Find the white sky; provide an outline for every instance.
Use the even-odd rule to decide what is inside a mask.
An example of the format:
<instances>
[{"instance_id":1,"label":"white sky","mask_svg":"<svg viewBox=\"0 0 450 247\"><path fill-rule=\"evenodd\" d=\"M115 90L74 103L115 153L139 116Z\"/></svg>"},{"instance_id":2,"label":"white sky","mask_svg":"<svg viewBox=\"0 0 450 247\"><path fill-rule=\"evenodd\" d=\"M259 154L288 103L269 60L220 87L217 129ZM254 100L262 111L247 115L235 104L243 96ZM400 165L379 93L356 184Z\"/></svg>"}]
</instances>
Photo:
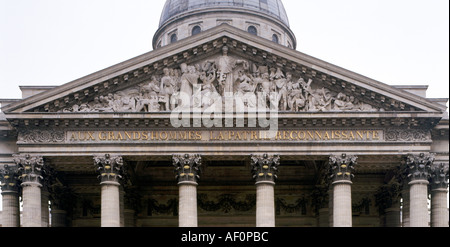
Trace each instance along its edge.
<instances>
[{"instance_id":1,"label":"white sky","mask_svg":"<svg viewBox=\"0 0 450 247\"><path fill-rule=\"evenodd\" d=\"M151 40L158 26L160 16L165 0L0 0L0 98L21 98L19 85L61 85L152 50ZM449 0L441 0L283 0L290 22L291 27L298 40L297 50L355 72L390 85L429 85L428 97L441 98L449 98Z\"/></svg>"},{"instance_id":2,"label":"white sky","mask_svg":"<svg viewBox=\"0 0 450 247\"><path fill-rule=\"evenodd\" d=\"M20 85L61 85L152 50L151 42L158 25L161 12L165 1L161 0L0 0L0 98L21 98ZM297 38L298 43L297 50L355 72L390 85L429 85L428 97L441 98L449 98L449 0L283 0L290 21L290 25Z\"/></svg>"}]
</instances>

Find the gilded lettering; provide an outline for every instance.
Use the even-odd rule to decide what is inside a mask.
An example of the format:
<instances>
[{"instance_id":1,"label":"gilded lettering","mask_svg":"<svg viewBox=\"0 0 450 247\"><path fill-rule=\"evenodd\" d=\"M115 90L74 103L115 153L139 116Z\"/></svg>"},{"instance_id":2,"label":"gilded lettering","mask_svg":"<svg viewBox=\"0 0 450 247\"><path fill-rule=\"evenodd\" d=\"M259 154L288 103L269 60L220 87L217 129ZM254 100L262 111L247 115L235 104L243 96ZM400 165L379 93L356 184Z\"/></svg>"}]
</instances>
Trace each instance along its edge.
<instances>
[{"instance_id":1,"label":"gilded lettering","mask_svg":"<svg viewBox=\"0 0 450 247\"><path fill-rule=\"evenodd\" d=\"M163 132L160 132L159 136L161 140L167 140L168 138L168 133L165 131L161 131Z\"/></svg>"},{"instance_id":2,"label":"gilded lettering","mask_svg":"<svg viewBox=\"0 0 450 247\"><path fill-rule=\"evenodd\" d=\"M88 138L87 140L94 140L95 142L94 132L88 132L89 137Z\"/></svg>"},{"instance_id":3,"label":"gilded lettering","mask_svg":"<svg viewBox=\"0 0 450 247\"><path fill-rule=\"evenodd\" d=\"M76 141L77 139L76 135L74 134L76 133L72 133L70 140L71 141Z\"/></svg>"},{"instance_id":4,"label":"gilded lettering","mask_svg":"<svg viewBox=\"0 0 450 247\"><path fill-rule=\"evenodd\" d=\"M98 136L100 141L101 139L103 141L107 139L106 136L106 132L102 132L104 131L100 132L99 132Z\"/></svg>"},{"instance_id":5,"label":"gilded lettering","mask_svg":"<svg viewBox=\"0 0 450 247\"><path fill-rule=\"evenodd\" d=\"M134 131L133 134L133 140L140 140L141 138L141 133L136 131Z\"/></svg>"},{"instance_id":6,"label":"gilded lettering","mask_svg":"<svg viewBox=\"0 0 450 247\"><path fill-rule=\"evenodd\" d=\"M298 131L297 135L299 140L305 140L306 138L306 132L304 131Z\"/></svg>"},{"instance_id":7,"label":"gilded lettering","mask_svg":"<svg viewBox=\"0 0 450 247\"><path fill-rule=\"evenodd\" d=\"M202 140L202 132L198 131L196 131L196 136L197 140Z\"/></svg>"},{"instance_id":8,"label":"gilded lettering","mask_svg":"<svg viewBox=\"0 0 450 247\"><path fill-rule=\"evenodd\" d=\"M379 140L379 132L377 131L373 131L372 141L373 140Z\"/></svg>"},{"instance_id":9,"label":"gilded lettering","mask_svg":"<svg viewBox=\"0 0 450 247\"><path fill-rule=\"evenodd\" d=\"M315 131L315 134L320 138L318 139L322 139L322 136L320 132L319 131Z\"/></svg>"},{"instance_id":10,"label":"gilded lettering","mask_svg":"<svg viewBox=\"0 0 450 247\"><path fill-rule=\"evenodd\" d=\"M297 133L297 131L291 131L290 133L290 137L292 140L296 140L296 136L295 138L294 133Z\"/></svg>"},{"instance_id":11,"label":"gilded lettering","mask_svg":"<svg viewBox=\"0 0 450 247\"><path fill-rule=\"evenodd\" d=\"M144 131L142 133L142 140L148 140L149 138L148 133Z\"/></svg>"},{"instance_id":12,"label":"gilded lettering","mask_svg":"<svg viewBox=\"0 0 450 247\"><path fill-rule=\"evenodd\" d=\"M325 139L330 140L330 136L328 131L325 131L325 134L323 138L325 141Z\"/></svg>"}]
</instances>

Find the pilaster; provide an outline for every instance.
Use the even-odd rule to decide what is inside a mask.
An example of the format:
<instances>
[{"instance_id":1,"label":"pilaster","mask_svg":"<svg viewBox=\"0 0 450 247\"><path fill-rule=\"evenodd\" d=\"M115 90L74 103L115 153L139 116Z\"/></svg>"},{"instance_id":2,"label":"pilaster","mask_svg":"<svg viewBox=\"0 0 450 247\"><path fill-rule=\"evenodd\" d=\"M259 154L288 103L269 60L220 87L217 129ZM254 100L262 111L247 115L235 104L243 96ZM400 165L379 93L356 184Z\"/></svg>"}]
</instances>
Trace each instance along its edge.
<instances>
[{"instance_id":1,"label":"pilaster","mask_svg":"<svg viewBox=\"0 0 450 247\"><path fill-rule=\"evenodd\" d=\"M263 155L252 155L251 158L252 176L255 181L257 193L256 218L256 227L275 227L275 200L274 189L275 183L278 177L278 168L280 165L280 155L271 155L265 154Z\"/></svg>"}]
</instances>

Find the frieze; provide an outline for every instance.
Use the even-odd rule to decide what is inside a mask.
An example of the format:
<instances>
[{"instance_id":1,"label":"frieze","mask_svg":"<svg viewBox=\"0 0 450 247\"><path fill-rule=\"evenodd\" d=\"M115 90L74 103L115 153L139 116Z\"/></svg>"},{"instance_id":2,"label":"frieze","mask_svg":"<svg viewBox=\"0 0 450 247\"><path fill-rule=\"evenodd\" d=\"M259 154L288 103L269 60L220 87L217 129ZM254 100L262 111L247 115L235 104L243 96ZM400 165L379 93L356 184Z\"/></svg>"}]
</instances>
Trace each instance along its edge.
<instances>
[{"instance_id":1,"label":"frieze","mask_svg":"<svg viewBox=\"0 0 450 247\"><path fill-rule=\"evenodd\" d=\"M37 130L20 130L18 134L18 143L62 143L66 141L66 136L64 131L54 130L39 130L35 129Z\"/></svg>"},{"instance_id":2,"label":"frieze","mask_svg":"<svg viewBox=\"0 0 450 247\"><path fill-rule=\"evenodd\" d=\"M418 141L419 142L423 142L432 141L432 139L431 132L427 130L413 129L388 129L387 131L386 129L385 137L386 141L399 141L414 142Z\"/></svg>"},{"instance_id":3,"label":"frieze","mask_svg":"<svg viewBox=\"0 0 450 247\"><path fill-rule=\"evenodd\" d=\"M271 142L318 143L332 142L341 143L371 143L394 142L432 142L431 131L415 129L357 129L324 129L326 128L306 129L299 128L295 129L284 129L276 131L272 134L268 131L256 128L213 129L203 128L197 129L187 128L185 129L157 129L140 129L116 130L108 129L92 130L84 129L78 130L74 129L68 130L23 130L19 131L18 144L66 144L115 143L150 143L173 142L197 142L222 143L227 142L231 143L246 142Z\"/></svg>"}]
</instances>

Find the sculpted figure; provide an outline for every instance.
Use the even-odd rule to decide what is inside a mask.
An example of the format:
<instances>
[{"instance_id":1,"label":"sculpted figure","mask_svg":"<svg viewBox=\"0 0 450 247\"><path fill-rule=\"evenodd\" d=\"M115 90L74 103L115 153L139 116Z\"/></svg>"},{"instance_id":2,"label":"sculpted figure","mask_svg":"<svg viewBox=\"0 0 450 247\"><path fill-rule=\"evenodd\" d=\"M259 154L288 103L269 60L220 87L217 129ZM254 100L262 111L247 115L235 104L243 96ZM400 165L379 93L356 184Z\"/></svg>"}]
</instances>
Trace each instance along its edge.
<instances>
[{"instance_id":1,"label":"sculpted figure","mask_svg":"<svg viewBox=\"0 0 450 247\"><path fill-rule=\"evenodd\" d=\"M184 63L180 65L180 66L182 74L180 81L181 85L180 86L180 96L179 101L181 102L177 103L183 107L183 108L188 107L190 107L193 94L193 88L195 85L196 89L197 87L199 76L194 66L188 66L188 65Z\"/></svg>"},{"instance_id":2,"label":"sculpted figure","mask_svg":"<svg viewBox=\"0 0 450 247\"><path fill-rule=\"evenodd\" d=\"M325 88L320 89L316 90L316 93L313 94L311 98L311 106L310 110L313 111L327 111L329 110L329 106L331 106L332 99L330 95L325 91Z\"/></svg>"},{"instance_id":3,"label":"sculpted figure","mask_svg":"<svg viewBox=\"0 0 450 247\"><path fill-rule=\"evenodd\" d=\"M200 76L200 80L203 82L202 87L201 95L202 95L201 101L201 106L206 108L207 107L211 106L217 98L218 97L220 97L213 83L215 81L216 77L215 71L211 71L213 72L208 77L206 72L202 72Z\"/></svg>"},{"instance_id":4,"label":"sculpted figure","mask_svg":"<svg viewBox=\"0 0 450 247\"><path fill-rule=\"evenodd\" d=\"M174 104L170 104L170 99L173 94L174 94L175 90L175 83L173 79L170 75L170 71L167 67L163 69L164 75L161 79L161 84L160 89L161 87L160 98L160 102L163 103L166 111L169 111L174 109Z\"/></svg>"},{"instance_id":5,"label":"sculpted figure","mask_svg":"<svg viewBox=\"0 0 450 247\"><path fill-rule=\"evenodd\" d=\"M240 60L236 60L228 56L228 52L229 48L227 46L223 46L222 50L222 54L219 58L214 61L207 61L207 63L215 64L217 71L217 76L220 88L220 90L223 94L228 93L233 93L233 85L235 81L233 77L233 71L237 64L244 64L245 67L249 67L246 61Z\"/></svg>"},{"instance_id":6,"label":"sculpted figure","mask_svg":"<svg viewBox=\"0 0 450 247\"><path fill-rule=\"evenodd\" d=\"M310 100L310 96L311 96L313 92L311 86L311 85L313 81L314 80L310 79L309 78L308 82L307 84L302 77L301 79L300 77L299 82L302 88L305 95L304 96L306 100Z\"/></svg>"},{"instance_id":7,"label":"sculpted figure","mask_svg":"<svg viewBox=\"0 0 450 247\"><path fill-rule=\"evenodd\" d=\"M288 99L287 83L287 79L285 79L283 73L280 68L278 68L274 76L275 84L278 91L278 96L277 101L280 106L280 110L285 111L287 110ZM281 105L280 103L281 101Z\"/></svg>"},{"instance_id":8,"label":"sculpted figure","mask_svg":"<svg viewBox=\"0 0 450 247\"><path fill-rule=\"evenodd\" d=\"M143 111L150 112L150 106L152 97L153 98L158 98L158 94L162 91L160 90L159 83L154 75L152 78L150 82L146 85L141 86L140 91L140 95L139 99L136 104L135 111L139 112Z\"/></svg>"},{"instance_id":9,"label":"sculpted figure","mask_svg":"<svg viewBox=\"0 0 450 247\"><path fill-rule=\"evenodd\" d=\"M292 76L289 72L287 75L288 84L287 82L289 94L289 105L290 109L296 112L300 112L300 111L304 110L305 107L307 102L303 94L303 91L299 81L295 82L296 83L292 82Z\"/></svg>"}]
</instances>

